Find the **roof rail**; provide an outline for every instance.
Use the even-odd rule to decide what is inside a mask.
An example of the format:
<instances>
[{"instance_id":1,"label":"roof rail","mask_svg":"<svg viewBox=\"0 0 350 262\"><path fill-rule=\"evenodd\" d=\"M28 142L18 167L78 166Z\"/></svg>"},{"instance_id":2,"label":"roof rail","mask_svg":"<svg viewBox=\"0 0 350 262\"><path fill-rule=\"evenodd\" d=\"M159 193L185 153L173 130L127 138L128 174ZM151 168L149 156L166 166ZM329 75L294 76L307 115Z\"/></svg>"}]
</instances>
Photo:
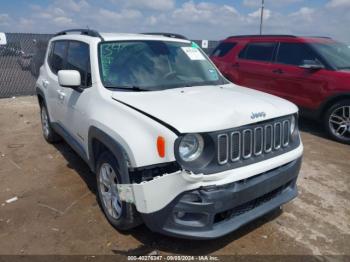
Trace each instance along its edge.
<instances>
[{"instance_id":1,"label":"roof rail","mask_svg":"<svg viewBox=\"0 0 350 262\"><path fill-rule=\"evenodd\" d=\"M55 34L55 36L63 35L67 35L65 34L75 32L82 34L80 35L85 35L93 37L99 37L102 41L104 40L103 38L97 31L89 29L71 29L67 30L61 31Z\"/></svg>"},{"instance_id":2,"label":"roof rail","mask_svg":"<svg viewBox=\"0 0 350 262\"><path fill-rule=\"evenodd\" d=\"M279 34L273 35L275 34L271 34L269 35L235 35L227 37L228 38L237 38L254 37L258 37L256 38L263 37L261 38L266 37L286 37L295 38L298 36L292 35L287 35Z\"/></svg>"},{"instance_id":3,"label":"roof rail","mask_svg":"<svg viewBox=\"0 0 350 262\"><path fill-rule=\"evenodd\" d=\"M171 33L161 32L145 32L147 33L142 33L140 34L151 35L159 35L168 37L172 38L176 38L181 39L188 40L188 38L180 34Z\"/></svg>"}]
</instances>

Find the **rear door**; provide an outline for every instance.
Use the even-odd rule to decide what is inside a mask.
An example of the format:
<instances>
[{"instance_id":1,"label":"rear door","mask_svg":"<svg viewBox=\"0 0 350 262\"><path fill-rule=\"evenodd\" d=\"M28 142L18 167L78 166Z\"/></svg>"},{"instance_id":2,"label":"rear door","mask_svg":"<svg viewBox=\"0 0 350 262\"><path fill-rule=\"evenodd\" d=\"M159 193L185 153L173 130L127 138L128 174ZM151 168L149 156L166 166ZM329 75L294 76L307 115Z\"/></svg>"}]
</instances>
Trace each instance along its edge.
<instances>
[{"instance_id":1,"label":"rear door","mask_svg":"<svg viewBox=\"0 0 350 262\"><path fill-rule=\"evenodd\" d=\"M271 87L273 74L271 61L272 62L277 45L277 42L250 42L245 46L239 54L235 64L233 65L236 69L238 73L236 83L240 85L270 93L272 92Z\"/></svg>"},{"instance_id":2,"label":"rear door","mask_svg":"<svg viewBox=\"0 0 350 262\"><path fill-rule=\"evenodd\" d=\"M276 58L276 60L272 67L274 74L273 93L278 96L282 97L293 102L299 106L312 109L317 106L318 101L322 98L322 90L327 88L328 83L325 69L314 70L302 68L302 66L305 60L312 60L322 64L322 58L317 55L310 46L305 43L297 42L280 42Z\"/></svg>"},{"instance_id":3,"label":"rear door","mask_svg":"<svg viewBox=\"0 0 350 262\"><path fill-rule=\"evenodd\" d=\"M47 104L50 116L52 118L51 121L56 122L62 124L64 118L62 104L62 88L59 84L57 75L58 71L64 68L66 54L67 50L68 42L60 40L52 42L51 47L50 53L48 59L48 64L49 68L48 68L47 73L43 78L43 86L48 90L47 92L48 96L46 97L47 101Z\"/></svg>"}]
</instances>

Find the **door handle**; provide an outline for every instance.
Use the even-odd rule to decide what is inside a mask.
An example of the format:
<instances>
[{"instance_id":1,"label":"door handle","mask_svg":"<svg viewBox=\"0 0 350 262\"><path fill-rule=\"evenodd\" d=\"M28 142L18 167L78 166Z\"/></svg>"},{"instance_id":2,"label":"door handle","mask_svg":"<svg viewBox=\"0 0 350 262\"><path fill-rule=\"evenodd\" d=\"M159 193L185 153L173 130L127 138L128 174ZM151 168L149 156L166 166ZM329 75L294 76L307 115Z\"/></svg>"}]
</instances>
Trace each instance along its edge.
<instances>
[{"instance_id":1,"label":"door handle","mask_svg":"<svg viewBox=\"0 0 350 262\"><path fill-rule=\"evenodd\" d=\"M240 66L238 62L233 64L230 66L233 68L238 68Z\"/></svg>"},{"instance_id":2,"label":"door handle","mask_svg":"<svg viewBox=\"0 0 350 262\"><path fill-rule=\"evenodd\" d=\"M64 99L66 95L63 91L59 90L56 92L58 92L58 96L59 100L64 100Z\"/></svg>"},{"instance_id":3,"label":"door handle","mask_svg":"<svg viewBox=\"0 0 350 262\"><path fill-rule=\"evenodd\" d=\"M274 73L279 74L283 74L283 70L279 68L280 69L275 69L271 71Z\"/></svg>"},{"instance_id":4,"label":"door handle","mask_svg":"<svg viewBox=\"0 0 350 262\"><path fill-rule=\"evenodd\" d=\"M49 81L47 80L42 80L43 87L46 88L48 87L49 83Z\"/></svg>"}]
</instances>

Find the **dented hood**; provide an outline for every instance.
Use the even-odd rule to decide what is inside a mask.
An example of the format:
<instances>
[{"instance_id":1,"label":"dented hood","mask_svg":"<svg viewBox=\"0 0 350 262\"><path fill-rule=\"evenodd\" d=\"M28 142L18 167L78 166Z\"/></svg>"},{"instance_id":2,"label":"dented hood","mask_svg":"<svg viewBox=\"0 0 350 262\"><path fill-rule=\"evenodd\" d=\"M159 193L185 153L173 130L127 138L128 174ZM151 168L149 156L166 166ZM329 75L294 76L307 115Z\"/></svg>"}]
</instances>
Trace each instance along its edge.
<instances>
[{"instance_id":1,"label":"dented hood","mask_svg":"<svg viewBox=\"0 0 350 262\"><path fill-rule=\"evenodd\" d=\"M222 130L240 126L265 120L297 112L297 107L293 104L285 100L265 93L231 84L220 86L201 86L171 89L161 91L141 92L112 92L112 98L148 114L166 123L176 129L181 133L208 132Z\"/></svg>"}]
</instances>

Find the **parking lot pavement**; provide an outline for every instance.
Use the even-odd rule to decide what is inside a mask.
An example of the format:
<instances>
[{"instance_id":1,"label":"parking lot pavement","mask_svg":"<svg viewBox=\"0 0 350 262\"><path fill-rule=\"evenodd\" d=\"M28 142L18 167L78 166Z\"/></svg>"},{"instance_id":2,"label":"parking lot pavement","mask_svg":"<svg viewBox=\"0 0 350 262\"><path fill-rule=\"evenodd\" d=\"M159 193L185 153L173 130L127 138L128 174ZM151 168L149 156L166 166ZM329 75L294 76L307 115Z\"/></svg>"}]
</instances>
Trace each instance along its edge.
<instances>
[{"instance_id":1,"label":"parking lot pavement","mask_svg":"<svg viewBox=\"0 0 350 262\"><path fill-rule=\"evenodd\" d=\"M283 211L276 211L223 238L211 241L191 241L171 238L150 232L144 225L126 233L118 232L106 221L96 201L95 192L94 177L82 160L64 143L53 146L46 143L41 134L39 111L35 97L20 97L22 98L0 100L0 254L122 254L132 255L147 254L155 250L161 254L177 254L196 255L213 254L218 255L241 254L321 254L325 255L342 254L350 255L350 146L337 143L324 137L320 128L313 124L303 120L301 124L303 141L305 148L304 161L298 182L300 194L298 198L283 207Z\"/></svg>"}]
</instances>

